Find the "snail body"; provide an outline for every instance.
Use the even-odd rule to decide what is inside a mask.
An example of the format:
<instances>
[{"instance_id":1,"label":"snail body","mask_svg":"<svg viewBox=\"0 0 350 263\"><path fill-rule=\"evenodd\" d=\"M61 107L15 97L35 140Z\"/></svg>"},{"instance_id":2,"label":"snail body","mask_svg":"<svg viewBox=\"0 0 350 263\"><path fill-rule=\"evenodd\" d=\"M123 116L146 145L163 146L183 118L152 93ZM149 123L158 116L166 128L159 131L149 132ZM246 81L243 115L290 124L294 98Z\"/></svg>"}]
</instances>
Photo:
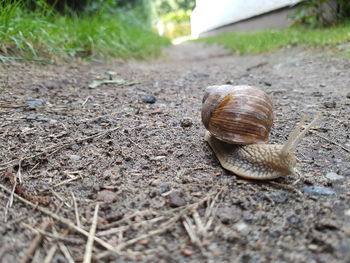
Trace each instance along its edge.
<instances>
[{"instance_id":1,"label":"snail body","mask_svg":"<svg viewBox=\"0 0 350 263\"><path fill-rule=\"evenodd\" d=\"M287 142L283 145L277 144L266 144L272 124L273 117L272 102L265 93L257 88L246 86L235 86L225 85L223 86L212 86L207 89L203 99L202 116L202 120L205 126L208 130L205 135L205 139L214 152L222 167L241 177L249 179L262 180L272 179L288 175L294 172L296 164L295 149L311 127L321 118L320 116L314 120L302 131L302 127L306 119L305 116L291 134ZM240 114L232 114L229 118L226 114L223 118L218 116L222 109L222 102L226 105L230 105L231 109L225 111L234 112ZM218 133L211 123L214 116L214 122L219 122L216 126L220 126L225 127ZM224 100L235 100L240 100L230 103ZM248 136L244 136L244 131L247 131ZM239 132L239 136L233 134L237 131ZM220 119L224 119L224 123L220 123ZM243 94L249 94L245 99ZM229 130L228 135L222 135ZM243 88L246 92L240 92ZM240 107L246 110L240 110ZM229 122L232 117L232 123ZM247 141L243 140L247 137Z\"/></svg>"}]
</instances>

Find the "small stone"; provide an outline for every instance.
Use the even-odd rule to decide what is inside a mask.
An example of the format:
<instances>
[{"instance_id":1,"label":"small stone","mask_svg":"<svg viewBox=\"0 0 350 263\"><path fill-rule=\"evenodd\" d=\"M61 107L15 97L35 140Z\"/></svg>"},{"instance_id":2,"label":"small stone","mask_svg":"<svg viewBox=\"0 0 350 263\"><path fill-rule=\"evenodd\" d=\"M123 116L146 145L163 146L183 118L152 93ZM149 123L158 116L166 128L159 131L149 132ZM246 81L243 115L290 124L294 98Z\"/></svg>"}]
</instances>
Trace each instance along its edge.
<instances>
[{"instance_id":1,"label":"small stone","mask_svg":"<svg viewBox=\"0 0 350 263\"><path fill-rule=\"evenodd\" d=\"M28 115L26 118L26 120L32 121L30 120L36 120L37 119L37 115L31 114L33 115Z\"/></svg>"},{"instance_id":2,"label":"small stone","mask_svg":"<svg viewBox=\"0 0 350 263\"><path fill-rule=\"evenodd\" d=\"M281 233L278 231L274 231L270 233L270 236L273 238L277 238L281 236Z\"/></svg>"},{"instance_id":3,"label":"small stone","mask_svg":"<svg viewBox=\"0 0 350 263\"><path fill-rule=\"evenodd\" d=\"M69 155L69 158L73 161L77 161L81 160L81 156L77 155L72 154L74 155Z\"/></svg>"},{"instance_id":4,"label":"small stone","mask_svg":"<svg viewBox=\"0 0 350 263\"><path fill-rule=\"evenodd\" d=\"M324 218L323 219L319 219L321 220L315 225L315 229L319 231L330 230L338 230L339 228L336 221Z\"/></svg>"},{"instance_id":5,"label":"small stone","mask_svg":"<svg viewBox=\"0 0 350 263\"><path fill-rule=\"evenodd\" d=\"M227 224L231 223L236 222L241 218L242 214L241 210L239 208L231 207L221 207L216 210L216 214L223 224Z\"/></svg>"},{"instance_id":6,"label":"small stone","mask_svg":"<svg viewBox=\"0 0 350 263\"><path fill-rule=\"evenodd\" d=\"M157 161L161 160L166 158L166 156L162 155L160 156L151 157L150 160Z\"/></svg>"},{"instance_id":7,"label":"small stone","mask_svg":"<svg viewBox=\"0 0 350 263\"><path fill-rule=\"evenodd\" d=\"M180 207L186 205L186 201L182 198L179 192L173 192L168 195L168 201L170 206L173 207Z\"/></svg>"},{"instance_id":8,"label":"small stone","mask_svg":"<svg viewBox=\"0 0 350 263\"><path fill-rule=\"evenodd\" d=\"M180 126L184 128L189 127L191 127L193 124L192 119L188 118L185 118L180 121Z\"/></svg>"},{"instance_id":9,"label":"small stone","mask_svg":"<svg viewBox=\"0 0 350 263\"><path fill-rule=\"evenodd\" d=\"M346 216L350 216L350 209L346 210L345 209L344 213Z\"/></svg>"},{"instance_id":10,"label":"small stone","mask_svg":"<svg viewBox=\"0 0 350 263\"><path fill-rule=\"evenodd\" d=\"M167 105L163 103L154 103L150 105L150 108L155 109L162 108L163 109L167 107Z\"/></svg>"},{"instance_id":11,"label":"small stone","mask_svg":"<svg viewBox=\"0 0 350 263\"><path fill-rule=\"evenodd\" d=\"M348 241L343 241L337 244L337 250L342 254L345 256L348 256L349 255L350 247L350 242Z\"/></svg>"},{"instance_id":12,"label":"small stone","mask_svg":"<svg viewBox=\"0 0 350 263\"><path fill-rule=\"evenodd\" d=\"M312 92L311 95L315 97L321 97L324 95L319 91L314 91L316 92Z\"/></svg>"},{"instance_id":13,"label":"small stone","mask_svg":"<svg viewBox=\"0 0 350 263\"><path fill-rule=\"evenodd\" d=\"M45 105L45 101L42 99L32 99L30 100L26 100L24 103L28 106L32 107L36 107Z\"/></svg>"},{"instance_id":14,"label":"small stone","mask_svg":"<svg viewBox=\"0 0 350 263\"><path fill-rule=\"evenodd\" d=\"M159 108L154 110L150 113L153 115L163 114L163 109Z\"/></svg>"},{"instance_id":15,"label":"small stone","mask_svg":"<svg viewBox=\"0 0 350 263\"><path fill-rule=\"evenodd\" d=\"M318 246L314 244L310 244L309 246L308 244L308 248L313 251L316 251L320 248Z\"/></svg>"},{"instance_id":16,"label":"small stone","mask_svg":"<svg viewBox=\"0 0 350 263\"><path fill-rule=\"evenodd\" d=\"M346 98L350 99L350 93L349 91L346 95Z\"/></svg>"},{"instance_id":17,"label":"small stone","mask_svg":"<svg viewBox=\"0 0 350 263\"><path fill-rule=\"evenodd\" d=\"M287 202L288 198L288 196L286 192L282 191L275 191L267 194L270 199L277 203L283 203Z\"/></svg>"},{"instance_id":18,"label":"small stone","mask_svg":"<svg viewBox=\"0 0 350 263\"><path fill-rule=\"evenodd\" d=\"M58 121L53 119L51 119L50 118L49 123L54 125L58 123Z\"/></svg>"},{"instance_id":19,"label":"small stone","mask_svg":"<svg viewBox=\"0 0 350 263\"><path fill-rule=\"evenodd\" d=\"M245 236L249 234L250 233L250 229L248 225L246 223L242 222L239 222L235 224L234 223L233 228L242 235Z\"/></svg>"},{"instance_id":20,"label":"small stone","mask_svg":"<svg viewBox=\"0 0 350 263\"><path fill-rule=\"evenodd\" d=\"M142 100L145 104L146 103L152 104L156 102L156 98L155 96L150 94L146 94L146 96L145 94Z\"/></svg>"},{"instance_id":21,"label":"small stone","mask_svg":"<svg viewBox=\"0 0 350 263\"><path fill-rule=\"evenodd\" d=\"M300 189L304 192L313 195L335 195L336 193L332 190L329 188L328 188L321 186L304 186Z\"/></svg>"},{"instance_id":22,"label":"small stone","mask_svg":"<svg viewBox=\"0 0 350 263\"><path fill-rule=\"evenodd\" d=\"M169 192L170 190L170 186L167 184L163 184L159 185L159 187L162 193Z\"/></svg>"},{"instance_id":23,"label":"small stone","mask_svg":"<svg viewBox=\"0 0 350 263\"><path fill-rule=\"evenodd\" d=\"M45 117L37 116L36 120L38 121L45 122L49 122L50 120L50 119Z\"/></svg>"},{"instance_id":24,"label":"small stone","mask_svg":"<svg viewBox=\"0 0 350 263\"><path fill-rule=\"evenodd\" d=\"M264 86L270 86L268 87L272 86L272 83L271 83L267 81L263 81L262 84L266 85Z\"/></svg>"},{"instance_id":25,"label":"small stone","mask_svg":"<svg viewBox=\"0 0 350 263\"><path fill-rule=\"evenodd\" d=\"M103 190L97 193L97 195L96 200L98 201L102 201L108 203L115 201L117 198L116 193L112 191L108 190Z\"/></svg>"},{"instance_id":26,"label":"small stone","mask_svg":"<svg viewBox=\"0 0 350 263\"><path fill-rule=\"evenodd\" d=\"M350 169L346 169L343 173L342 171L342 175L345 176L350 176Z\"/></svg>"},{"instance_id":27,"label":"small stone","mask_svg":"<svg viewBox=\"0 0 350 263\"><path fill-rule=\"evenodd\" d=\"M300 222L300 218L296 217L298 216L293 215L288 217L287 216L287 221L292 224L299 224Z\"/></svg>"},{"instance_id":28,"label":"small stone","mask_svg":"<svg viewBox=\"0 0 350 263\"><path fill-rule=\"evenodd\" d=\"M180 151L176 151L175 153L174 151L174 155L177 157L181 157L184 156L184 152Z\"/></svg>"},{"instance_id":29,"label":"small stone","mask_svg":"<svg viewBox=\"0 0 350 263\"><path fill-rule=\"evenodd\" d=\"M110 211L106 217L107 222L109 223L117 221L123 218L124 214L123 211L122 211L116 210L118 211Z\"/></svg>"},{"instance_id":30,"label":"small stone","mask_svg":"<svg viewBox=\"0 0 350 263\"><path fill-rule=\"evenodd\" d=\"M327 101L329 102L324 102L324 106L327 108L336 108L336 102L334 101Z\"/></svg>"},{"instance_id":31,"label":"small stone","mask_svg":"<svg viewBox=\"0 0 350 263\"><path fill-rule=\"evenodd\" d=\"M196 78L206 78L210 76L209 74L205 73L195 73L192 75Z\"/></svg>"},{"instance_id":32,"label":"small stone","mask_svg":"<svg viewBox=\"0 0 350 263\"><path fill-rule=\"evenodd\" d=\"M38 121L44 122L48 122L51 120L48 118L44 117L33 114L29 115L26 118L26 120L33 121L33 120Z\"/></svg>"},{"instance_id":33,"label":"small stone","mask_svg":"<svg viewBox=\"0 0 350 263\"><path fill-rule=\"evenodd\" d=\"M340 175L337 175L339 174L332 172L330 172L326 174L326 178L332 181L335 181L344 179L344 177Z\"/></svg>"},{"instance_id":34,"label":"small stone","mask_svg":"<svg viewBox=\"0 0 350 263\"><path fill-rule=\"evenodd\" d=\"M192 250L185 248L184 248L180 250L180 253L183 255L188 256L192 256L193 252Z\"/></svg>"},{"instance_id":35,"label":"small stone","mask_svg":"<svg viewBox=\"0 0 350 263\"><path fill-rule=\"evenodd\" d=\"M145 238L143 239L141 239L141 240L136 243L142 245L147 245L149 243L149 239Z\"/></svg>"},{"instance_id":36,"label":"small stone","mask_svg":"<svg viewBox=\"0 0 350 263\"><path fill-rule=\"evenodd\" d=\"M208 248L210 250L214 250L218 248L217 243L211 243Z\"/></svg>"}]
</instances>

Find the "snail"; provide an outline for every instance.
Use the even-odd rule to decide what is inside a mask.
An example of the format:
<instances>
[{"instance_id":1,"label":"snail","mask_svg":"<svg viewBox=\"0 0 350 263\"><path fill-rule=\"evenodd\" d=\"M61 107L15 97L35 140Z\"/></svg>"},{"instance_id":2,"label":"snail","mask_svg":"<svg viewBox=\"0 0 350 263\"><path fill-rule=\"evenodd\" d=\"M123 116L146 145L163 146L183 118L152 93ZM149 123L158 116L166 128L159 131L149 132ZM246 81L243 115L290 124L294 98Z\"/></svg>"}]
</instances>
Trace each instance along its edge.
<instances>
[{"instance_id":1,"label":"snail","mask_svg":"<svg viewBox=\"0 0 350 263\"><path fill-rule=\"evenodd\" d=\"M214 152L222 167L243 178L259 180L267 180L289 175L295 172L296 158L294 153L297 146L308 132L321 117L320 115L302 130L303 125L307 118L305 116L290 135L286 143L282 145L277 144L267 144L269 135L273 122L273 108L272 101L265 92L258 88L250 86L241 86L223 85L221 86L211 86L206 89L203 99L202 108L202 121L207 130L205 135L205 139Z\"/></svg>"}]
</instances>

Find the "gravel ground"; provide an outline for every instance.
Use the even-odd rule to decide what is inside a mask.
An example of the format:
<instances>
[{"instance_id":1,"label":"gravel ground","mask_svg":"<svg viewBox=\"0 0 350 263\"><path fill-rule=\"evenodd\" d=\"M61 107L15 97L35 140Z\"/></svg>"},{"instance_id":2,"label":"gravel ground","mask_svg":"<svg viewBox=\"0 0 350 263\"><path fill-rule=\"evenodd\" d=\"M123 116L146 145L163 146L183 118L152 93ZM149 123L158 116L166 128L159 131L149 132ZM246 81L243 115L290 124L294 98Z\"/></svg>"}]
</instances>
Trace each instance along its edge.
<instances>
[{"instance_id":1,"label":"gravel ground","mask_svg":"<svg viewBox=\"0 0 350 263\"><path fill-rule=\"evenodd\" d=\"M236 56L219 47L206 47L196 43L185 43L168 49L162 58L151 61L115 61L107 63L90 63L77 61L66 64L44 65L14 62L9 65L0 64L1 91L0 100L0 170L2 175L0 194L0 262L7 262L42 262L81 262L86 254L87 235L93 222L97 222L96 234L98 238L92 247L92 257L98 262L350 262L350 120L350 63L348 59L324 50L283 49L275 52L258 55ZM324 117L297 148L298 166L301 176L300 182L293 175L267 182L245 180L223 170L209 147L203 139L205 130L199 118L204 87L221 84L259 86L270 95L274 103L275 119L269 142L283 144L302 116L313 117L321 113ZM98 217L94 218L94 211L98 203ZM11 194L12 188L23 199Z\"/></svg>"}]
</instances>

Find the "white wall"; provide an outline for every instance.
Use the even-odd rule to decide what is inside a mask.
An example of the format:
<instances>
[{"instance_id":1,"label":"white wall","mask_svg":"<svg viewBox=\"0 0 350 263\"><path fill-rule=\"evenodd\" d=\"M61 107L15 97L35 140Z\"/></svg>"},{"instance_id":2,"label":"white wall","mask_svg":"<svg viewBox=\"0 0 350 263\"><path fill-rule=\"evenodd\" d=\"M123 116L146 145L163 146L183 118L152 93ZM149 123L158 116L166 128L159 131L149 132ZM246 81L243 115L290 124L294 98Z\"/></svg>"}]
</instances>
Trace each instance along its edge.
<instances>
[{"instance_id":1,"label":"white wall","mask_svg":"<svg viewBox=\"0 0 350 263\"><path fill-rule=\"evenodd\" d=\"M278 9L283 7L290 6L302 1L303 0L196 0L196 6L191 16L191 29L193 37L197 37L200 33L215 29L216 28L246 19L255 16Z\"/></svg>"}]
</instances>

